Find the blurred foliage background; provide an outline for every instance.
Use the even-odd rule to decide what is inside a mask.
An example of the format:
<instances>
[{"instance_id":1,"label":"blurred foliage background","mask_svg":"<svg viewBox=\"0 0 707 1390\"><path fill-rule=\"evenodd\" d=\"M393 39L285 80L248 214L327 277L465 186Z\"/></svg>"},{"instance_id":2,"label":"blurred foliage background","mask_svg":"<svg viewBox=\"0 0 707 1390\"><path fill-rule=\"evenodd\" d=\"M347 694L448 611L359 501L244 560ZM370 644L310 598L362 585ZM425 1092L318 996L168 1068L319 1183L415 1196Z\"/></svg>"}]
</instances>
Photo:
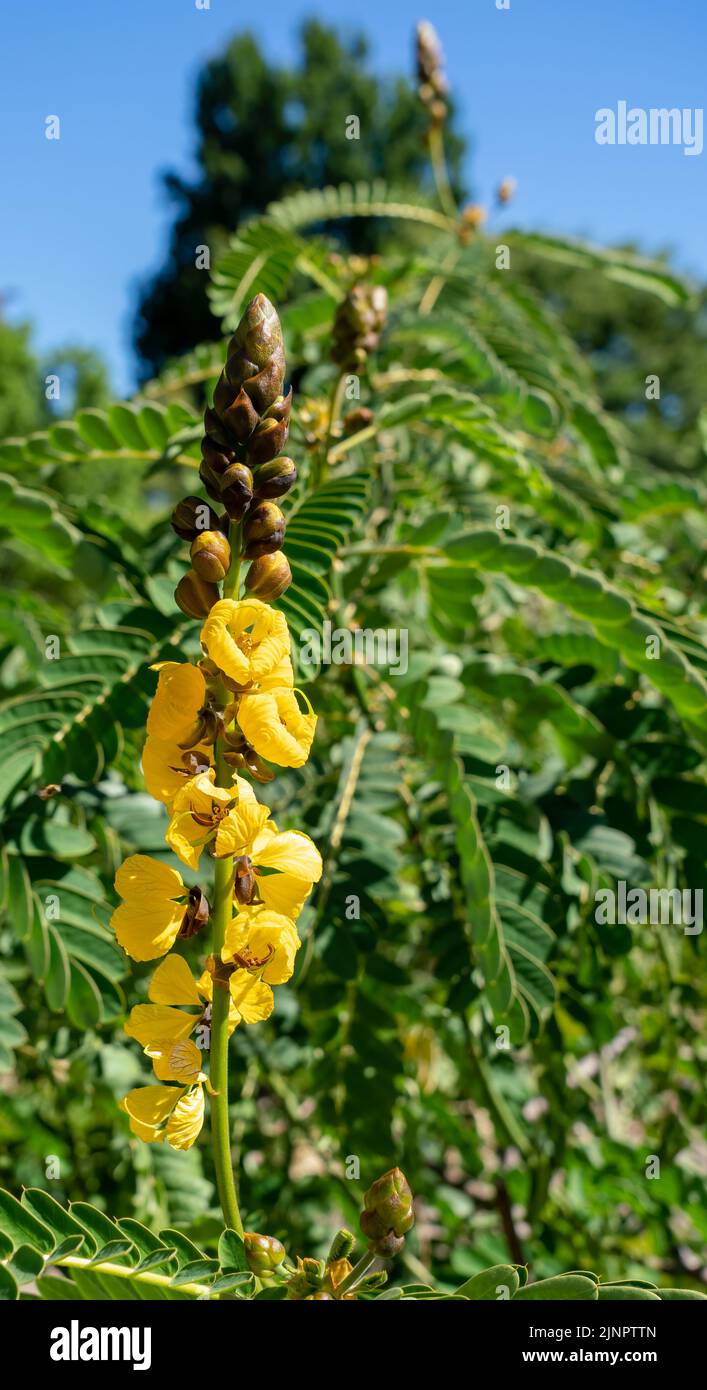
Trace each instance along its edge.
<instances>
[{"instance_id":1,"label":"blurred foliage background","mask_svg":"<svg viewBox=\"0 0 707 1390\"><path fill-rule=\"evenodd\" d=\"M325 852L325 877L302 922L305 949L269 1023L236 1034L232 1116L248 1227L278 1235L293 1253L321 1253L338 1221L354 1223L361 1193L378 1172L400 1163L418 1196L418 1226L406 1249L407 1272L449 1284L499 1260L529 1261L536 1278L574 1267L701 1288L706 1275L703 938L671 927L597 925L594 894L602 887L705 887L705 492L701 397L705 358L705 295L625 248L608 251L509 232L510 269L499 271L493 225L463 240L436 203L424 145L425 121L409 85L372 77L363 43L308 24L295 71L269 65L250 36L239 36L200 78L197 100L201 181L190 187L169 175L176 216L167 265L140 294L135 335L146 378L134 402L111 404L101 363L69 348L48 365L35 359L27 331L0 324L1 668L7 698L0 712L3 908L0 936L0 1182L14 1191L30 1184L153 1224L175 1224L206 1244L220 1228L207 1142L186 1154L133 1141L114 1101L148 1072L121 1030L127 1007L143 998L150 969L127 966L108 929L116 864L135 849L165 858L163 809L144 795L139 760L156 659L194 659L199 629L176 611L171 595L187 556L167 524L171 506L196 486L202 408L220 369L225 337L252 293L265 291L281 310L296 405L290 447L300 469L284 544L296 581L282 602L296 638L323 625L407 630L410 662L404 674L363 663L299 670L321 720L311 763L278 779L269 793L280 824L306 828ZM329 476L315 487L335 372L329 356L335 305L362 278L388 288L390 321L360 389L374 422L354 434L335 429ZM456 194L463 143L452 116L448 155ZM371 138L346 141L343 120L355 109ZM60 403L46 402L44 379L53 370L67 386ZM196 246L213 247L211 275L193 268ZM660 399L645 398L648 375L660 375ZM647 658L645 636L658 633L662 654Z\"/></svg>"}]
</instances>

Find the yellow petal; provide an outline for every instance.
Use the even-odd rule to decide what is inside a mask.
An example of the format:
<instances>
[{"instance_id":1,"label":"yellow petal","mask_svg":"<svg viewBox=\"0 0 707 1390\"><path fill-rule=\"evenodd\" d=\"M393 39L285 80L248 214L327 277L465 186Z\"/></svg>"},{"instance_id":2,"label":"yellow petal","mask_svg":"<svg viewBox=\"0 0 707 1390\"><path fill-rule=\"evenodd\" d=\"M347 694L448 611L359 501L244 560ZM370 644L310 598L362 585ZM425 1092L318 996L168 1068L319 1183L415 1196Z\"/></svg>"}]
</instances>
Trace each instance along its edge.
<instances>
[{"instance_id":1,"label":"yellow petal","mask_svg":"<svg viewBox=\"0 0 707 1390\"><path fill-rule=\"evenodd\" d=\"M247 1025L266 1020L270 1016L274 1003L274 996L271 988L245 970L238 970L230 977L229 986L232 1002L240 1019Z\"/></svg>"},{"instance_id":2,"label":"yellow petal","mask_svg":"<svg viewBox=\"0 0 707 1390\"><path fill-rule=\"evenodd\" d=\"M200 669L188 663L165 662L160 665L157 689L147 719L148 734L163 741L174 741L178 743L188 743L190 735L195 733L198 721L197 716L205 701L205 678Z\"/></svg>"},{"instance_id":3,"label":"yellow petal","mask_svg":"<svg viewBox=\"0 0 707 1390\"><path fill-rule=\"evenodd\" d=\"M212 767L206 772L188 780L176 795L172 808L172 818L165 837L167 842L181 860L193 869L197 868L201 851L212 836L219 819L236 798L233 789L226 789L215 785L215 771Z\"/></svg>"},{"instance_id":4,"label":"yellow petal","mask_svg":"<svg viewBox=\"0 0 707 1390\"><path fill-rule=\"evenodd\" d=\"M198 1021L197 1016L159 1004L134 1005L124 1030L128 1036L135 1038L144 1047L154 1044L175 1042L189 1036Z\"/></svg>"},{"instance_id":5,"label":"yellow petal","mask_svg":"<svg viewBox=\"0 0 707 1390\"><path fill-rule=\"evenodd\" d=\"M211 815L214 806L225 807L235 798L233 788L226 789L215 784L216 773L213 767L205 772L187 780L180 789L174 800L174 811L190 810L201 815Z\"/></svg>"},{"instance_id":6,"label":"yellow petal","mask_svg":"<svg viewBox=\"0 0 707 1390\"><path fill-rule=\"evenodd\" d=\"M249 659L237 644L230 629L230 622L237 607L236 601L224 599L213 605L201 631L201 642L209 657L226 675L239 684L246 684L251 680Z\"/></svg>"},{"instance_id":7,"label":"yellow petal","mask_svg":"<svg viewBox=\"0 0 707 1390\"><path fill-rule=\"evenodd\" d=\"M265 905L293 920L297 918L314 883L320 880L322 869L322 859L311 838L297 831L278 833L273 823L269 821L254 842L251 858L254 868L274 869L278 872L257 875L257 885L260 898Z\"/></svg>"},{"instance_id":8,"label":"yellow petal","mask_svg":"<svg viewBox=\"0 0 707 1390\"><path fill-rule=\"evenodd\" d=\"M242 799L238 803L219 824L216 835L215 848L216 857L220 858L230 855L242 855L248 853L254 840L269 819L269 809L255 801L249 801Z\"/></svg>"},{"instance_id":9,"label":"yellow petal","mask_svg":"<svg viewBox=\"0 0 707 1390\"><path fill-rule=\"evenodd\" d=\"M166 954L172 947L180 929L185 914L186 904L164 903L141 911L132 903L121 903L111 916L111 923L120 945L133 960L140 961L150 960Z\"/></svg>"},{"instance_id":10,"label":"yellow petal","mask_svg":"<svg viewBox=\"0 0 707 1390\"><path fill-rule=\"evenodd\" d=\"M143 749L141 762L143 777L148 794L169 807L177 794L183 787L188 777L183 764L184 750L173 741L167 742L148 736ZM213 765L213 751L209 746L201 744L190 750L205 765Z\"/></svg>"},{"instance_id":11,"label":"yellow petal","mask_svg":"<svg viewBox=\"0 0 707 1390\"><path fill-rule=\"evenodd\" d=\"M167 1142L175 1149L184 1150L190 1148L197 1138L203 1125L204 1115L204 1099L203 1088L199 1085L178 1101L167 1122L166 1135Z\"/></svg>"},{"instance_id":12,"label":"yellow petal","mask_svg":"<svg viewBox=\"0 0 707 1390\"><path fill-rule=\"evenodd\" d=\"M200 1050L192 1040L186 1039L175 1043L153 1044L144 1049L147 1056L152 1059L155 1074L160 1081L178 1081L184 1084L192 1084L204 1078L201 1069L202 1058Z\"/></svg>"},{"instance_id":13,"label":"yellow petal","mask_svg":"<svg viewBox=\"0 0 707 1390\"><path fill-rule=\"evenodd\" d=\"M294 673L290 657L288 653L269 673L258 680L256 690L263 692L271 692L277 690L292 690L294 683Z\"/></svg>"},{"instance_id":14,"label":"yellow petal","mask_svg":"<svg viewBox=\"0 0 707 1390\"><path fill-rule=\"evenodd\" d=\"M233 917L226 929L222 958L226 962L231 962L257 973L268 984L284 983L293 973L296 952L301 943L294 924L289 918L263 906L245 907Z\"/></svg>"},{"instance_id":15,"label":"yellow petal","mask_svg":"<svg viewBox=\"0 0 707 1390\"><path fill-rule=\"evenodd\" d=\"M238 602L228 599L219 600L212 608L202 628L201 641L208 655L223 672L239 685L247 685L270 674L289 653L290 643L286 620L283 614L257 599L249 598Z\"/></svg>"},{"instance_id":16,"label":"yellow petal","mask_svg":"<svg viewBox=\"0 0 707 1390\"><path fill-rule=\"evenodd\" d=\"M160 1142L164 1136L159 1129L165 1122L183 1093L183 1088L167 1087L159 1085L150 1085L133 1089L119 1102L119 1106L130 1118L130 1129L140 1138L147 1142Z\"/></svg>"},{"instance_id":17,"label":"yellow petal","mask_svg":"<svg viewBox=\"0 0 707 1390\"><path fill-rule=\"evenodd\" d=\"M125 901L135 898L142 902L148 897L154 897L159 900L176 898L187 892L180 873L162 862L144 855L136 854L128 857L118 869L115 879L115 889Z\"/></svg>"},{"instance_id":18,"label":"yellow petal","mask_svg":"<svg viewBox=\"0 0 707 1390\"><path fill-rule=\"evenodd\" d=\"M189 811L173 814L165 836L166 842L181 861L194 870L198 869L201 852L212 835L212 830L207 826L200 825L193 817Z\"/></svg>"},{"instance_id":19,"label":"yellow petal","mask_svg":"<svg viewBox=\"0 0 707 1390\"><path fill-rule=\"evenodd\" d=\"M198 988L191 971L184 958L172 953L159 965L153 975L148 988L148 997L154 1004L169 1005L200 1005L201 999Z\"/></svg>"},{"instance_id":20,"label":"yellow petal","mask_svg":"<svg viewBox=\"0 0 707 1390\"><path fill-rule=\"evenodd\" d=\"M247 740L259 755L278 766L297 768L303 766L309 755L318 719L313 713L302 714L293 691L285 690L269 693L260 691L242 696L239 700L237 711L237 721Z\"/></svg>"}]
</instances>

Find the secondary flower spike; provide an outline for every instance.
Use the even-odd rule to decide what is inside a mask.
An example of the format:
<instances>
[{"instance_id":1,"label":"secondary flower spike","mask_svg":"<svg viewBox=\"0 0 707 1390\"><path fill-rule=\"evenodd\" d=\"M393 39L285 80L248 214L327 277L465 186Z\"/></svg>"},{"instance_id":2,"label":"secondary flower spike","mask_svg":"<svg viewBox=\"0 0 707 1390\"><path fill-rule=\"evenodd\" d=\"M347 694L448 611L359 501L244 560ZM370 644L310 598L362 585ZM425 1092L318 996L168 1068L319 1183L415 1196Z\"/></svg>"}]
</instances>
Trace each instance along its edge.
<instances>
[{"instance_id":1,"label":"secondary flower spike","mask_svg":"<svg viewBox=\"0 0 707 1390\"><path fill-rule=\"evenodd\" d=\"M430 22L422 21L417 25L416 36L416 44L418 91L419 99L429 112L433 125L442 125L447 115L447 101L448 85L444 70L444 57L441 44L436 30Z\"/></svg>"},{"instance_id":2,"label":"secondary flower spike","mask_svg":"<svg viewBox=\"0 0 707 1390\"><path fill-rule=\"evenodd\" d=\"M338 306L334 323L332 357L344 372L357 373L366 365L368 355L376 349L386 321L388 305L387 291L383 285L355 284Z\"/></svg>"}]
</instances>

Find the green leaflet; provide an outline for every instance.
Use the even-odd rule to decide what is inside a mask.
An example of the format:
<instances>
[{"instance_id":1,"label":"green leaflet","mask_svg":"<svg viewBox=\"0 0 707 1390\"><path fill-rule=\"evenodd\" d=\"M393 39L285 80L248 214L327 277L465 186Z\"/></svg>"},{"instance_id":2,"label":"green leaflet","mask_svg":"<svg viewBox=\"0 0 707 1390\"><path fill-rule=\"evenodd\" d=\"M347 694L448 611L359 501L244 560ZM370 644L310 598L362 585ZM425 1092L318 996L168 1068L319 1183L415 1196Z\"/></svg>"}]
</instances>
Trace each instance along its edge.
<instances>
[{"instance_id":1,"label":"green leaflet","mask_svg":"<svg viewBox=\"0 0 707 1390\"><path fill-rule=\"evenodd\" d=\"M594 246L577 240L556 238L542 235L513 233L513 238L526 250L567 264L599 271L609 279L641 289L662 299L669 304L684 303L689 297L689 292L684 283L675 276L659 268L655 263L627 253Z\"/></svg>"},{"instance_id":2,"label":"green leaflet","mask_svg":"<svg viewBox=\"0 0 707 1390\"><path fill-rule=\"evenodd\" d=\"M556 554L551 554L534 542L501 539L498 530L478 529L449 542L444 551L447 561L477 569L500 572L522 586L536 588L589 623L600 640L618 652L630 668L645 675L666 697L683 717L707 734L707 681L667 639L659 624L641 617L634 602L597 575ZM657 637L659 644L659 657L649 657L650 645Z\"/></svg>"},{"instance_id":3,"label":"green leaflet","mask_svg":"<svg viewBox=\"0 0 707 1390\"><path fill-rule=\"evenodd\" d=\"M184 404L173 402L166 407L156 402L143 404L116 404L107 411L92 409L81 410L74 421L64 421L24 440L8 440L0 443L0 463L28 466L80 463L87 464L99 459L131 459L144 464L156 461L164 455L172 439L188 426L194 424L197 418ZM23 501L25 489L20 489L20 508L34 505L36 516L42 514L39 505Z\"/></svg>"}]
</instances>

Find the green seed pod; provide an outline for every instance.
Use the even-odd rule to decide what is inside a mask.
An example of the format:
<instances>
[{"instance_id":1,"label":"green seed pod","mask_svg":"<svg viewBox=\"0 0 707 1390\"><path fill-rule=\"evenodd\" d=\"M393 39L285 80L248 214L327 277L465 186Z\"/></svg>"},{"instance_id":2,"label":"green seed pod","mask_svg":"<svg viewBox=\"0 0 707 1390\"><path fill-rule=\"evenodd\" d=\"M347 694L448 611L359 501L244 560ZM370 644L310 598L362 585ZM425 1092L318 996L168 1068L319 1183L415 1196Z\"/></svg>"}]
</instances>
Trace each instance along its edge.
<instances>
[{"instance_id":1,"label":"green seed pod","mask_svg":"<svg viewBox=\"0 0 707 1390\"><path fill-rule=\"evenodd\" d=\"M285 1257L285 1249L281 1242L274 1237L250 1232L244 1232L244 1244L246 1257L249 1267L253 1273L260 1277L266 1277L273 1274Z\"/></svg>"},{"instance_id":2,"label":"green seed pod","mask_svg":"<svg viewBox=\"0 0 707 1390\"><path fill-rule=\"evenodd\" d=\"M248 512L244 525L244 556L248 559L255 559L280 549L283 543L286 525L285 518L279 507L273 501L263 501Z\"/></svg>"},{"instance_id":3,"label":"green seed pod","mask_svg":"<svg viewBox=\"0 0 707 1390\"><path fill-rule=\"evenodd\" d=\"M292 582L292 572L288 561L282 551L270 554L264 554L253 561L246 576L245 585L246 591L264 602L273 602L283 594Z\"/></svg>"},{"instance_id":4,"label":"green seed pod","mask_svg":"<svg viewBox=\"0 0 707 1390\"><path fill-rule=\"evenodd\" d=\"M214 603L218 601L220 595L216 585L203 579L193 570L189 570L179 582L175 590L175 600L179 608L188 616L195 619L201 619L207 616Z\"/></svg>"},{"instance_id":5,"label":"green seed pod","mask_svg":"<svg viewBox=\"0 0 707 1390\"><path fill-rule=\"evenodd\" d=\"M185 540L192 541L198 535L206 531L212 531L220 529L219 517L204 499L194 496L190 496L181 500L174 509L171 518L171 527L179 537Z\"/></svg>"},{"instance_id":6,"label":"green seed pod","mask_svg":"<svg viewBox=\"0 0 707 1390\"><path fill-rule=\"evenodd\" d=\"M294 484L297 478L297 469L293 459L283 455L259 466L253 472L253 496L259 500L267 500L276 498L286 494Z\"/></svg>"},{"instance_id":7,"label":"green seed pod","mask_svg":"<svg viewBox=\"0 0 707 1390\"><path fill-rule=\"evenodd\" d=\"M191 547L190 556L192 565L199 577L212 583L221 582L225 577L231 564L231 548L228 540L221 531L210 530L196 536Z\"/></svg>"}]
</instances>

